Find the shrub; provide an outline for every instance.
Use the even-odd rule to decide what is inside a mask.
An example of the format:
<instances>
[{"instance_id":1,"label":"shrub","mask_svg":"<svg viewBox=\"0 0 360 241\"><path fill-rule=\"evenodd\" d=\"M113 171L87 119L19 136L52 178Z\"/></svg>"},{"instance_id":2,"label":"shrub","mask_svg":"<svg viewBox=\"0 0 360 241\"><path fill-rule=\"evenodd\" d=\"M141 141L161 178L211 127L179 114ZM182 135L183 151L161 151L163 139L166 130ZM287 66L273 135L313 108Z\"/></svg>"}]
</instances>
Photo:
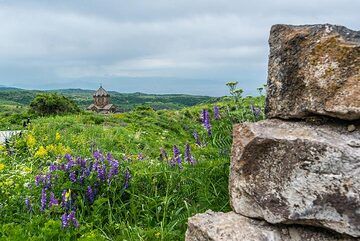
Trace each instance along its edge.
<instances>
[{"instance_id":1,"label":"shrub","mask_svg":"<svg viewBox=\"0 0 360 241\"><path fill-rule=\"evenodd\" d=\"M49 115L67 114L74 113L79 113L80 111L79 107L75 104L75 102L71 100L64 96L53 93L50 94L42 93L40 94L39 94L34 98L30 104L30 112L32 112L38 115L44 116Z\"/></svg>"}]
</instances>

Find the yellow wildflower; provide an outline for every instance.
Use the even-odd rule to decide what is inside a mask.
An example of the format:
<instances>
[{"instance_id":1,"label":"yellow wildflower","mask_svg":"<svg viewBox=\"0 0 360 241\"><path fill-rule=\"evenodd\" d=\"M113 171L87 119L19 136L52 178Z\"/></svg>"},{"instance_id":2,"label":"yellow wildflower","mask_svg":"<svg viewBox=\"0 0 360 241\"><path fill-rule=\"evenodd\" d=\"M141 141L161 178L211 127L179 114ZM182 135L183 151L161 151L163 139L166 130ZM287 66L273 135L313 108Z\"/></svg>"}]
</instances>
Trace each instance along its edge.
<instances>
[{"instance_id":1,"label":"yellow wildflower","mask_svg":"<svg viewBox=\"0 0 360 241\"><path fill-rule=\"evenodd\" d=\"M23 172L27 173L31 173L32 171L32 169L28 167L23 167L23 170L22 168Z\"/></svg>"},{"instance_id":2,"label":"yellow wildflower","mask_svg":"<svg viewBox=\"0 0 360 241\"><path fill-rule=\"evenodd\" d=\"M26 144L27 142L27 146L31 148L34 147L35 143L36 145L36 140L34 136L30 134L27 136Z\"/></svg>"},{"instance_id":3,"label":"yellow wildflower","mask_svg":"<svg viewBox=\"0 0 360 241\"><path fill-rule=\"evenodd\" d=\"M60 155L71 154L71 148L67 147L69 146L64 146L60 144L58 145L57 154Z\"/></svg>"},{"instance_id":4,"label":"yellow wildflower","mask_svg":"<svg viewBox=\"0 0 360 241\"><path fill-rule=\"evenodd\" d=\"M68 201L71 195L71 189L69 189L65 194L65 200Z\"/></svg>"},{"instance_id":5,"label":"yellow wildflower","mask_svg":"<svg viewBox=\"0 0 360 241\"><path fill-rule=\"evenodd\" d=\"M48 153L46 149L42 146L40 146L38 150L36 152L34 156L37 157L41 158L45 157Z\"/></svg>"},{"instance_id":6,"label":"yellow wildflower","mask_svg":"<svg viewBox=\"0 0 360 241\"><path fill-rule=\"evenodd\" d=\"M0 171L4 169L5 167L6 166L2 163L0 163Z\"/></svg>"},{"instance_id":7,"label":"yellow wildflower","mask_svg":"<svg viewBox=\"0 0 360 241\"><path fill-rule=\"evenodd\" d=\"M55 145L51 144L49 145L45 147L47 148L45 148L47 152L55 153L56 155L56 151L57 147L56 149Z\"/></svg>"},{"instance_id":8,"label":"yellow wildflower","mask_svg":"<svg viewBox=\"0 0 360 241\"><path fill-rule=\"evenodd\" d=\"M56 132L55 139L57 141L59 141L61 138L61 136L59 132Z\"/></svg>"}]
</instances>

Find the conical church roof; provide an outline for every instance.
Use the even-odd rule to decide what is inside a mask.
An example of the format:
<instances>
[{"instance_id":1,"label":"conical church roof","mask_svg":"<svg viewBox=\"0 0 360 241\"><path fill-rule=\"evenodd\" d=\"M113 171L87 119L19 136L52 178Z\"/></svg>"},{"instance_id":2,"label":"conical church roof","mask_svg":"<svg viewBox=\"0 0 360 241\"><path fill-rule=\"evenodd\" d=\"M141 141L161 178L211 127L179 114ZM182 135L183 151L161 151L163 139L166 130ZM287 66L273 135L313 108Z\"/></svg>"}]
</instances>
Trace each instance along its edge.
<instances>
[{"instance_id":1,"label":"conical church roof","mask_svg":"<svg viewBox=\"0 0 360 241\"><path fill-rule=\"evenodd\" d=\"M103 97L110 96L106 90L101 86L100 87L96 92L95 92L93 96L96 97Z\"/></svg>"}]
</instances>

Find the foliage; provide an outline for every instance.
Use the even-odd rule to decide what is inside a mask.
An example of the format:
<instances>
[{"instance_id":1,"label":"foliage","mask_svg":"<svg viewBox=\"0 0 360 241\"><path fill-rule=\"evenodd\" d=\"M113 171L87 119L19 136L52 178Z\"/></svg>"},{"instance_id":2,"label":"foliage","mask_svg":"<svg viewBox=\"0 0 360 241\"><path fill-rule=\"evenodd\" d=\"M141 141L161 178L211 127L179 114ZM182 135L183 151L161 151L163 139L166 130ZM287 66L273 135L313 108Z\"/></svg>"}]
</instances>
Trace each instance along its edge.
<instances>
[{"instance_id":1,"label":"foliage","mask_svg":"<svg viewBox=\"0 0 360 241\"><path fill-rule=\"evenodd\" d=\"M79 113L80 111L79 107L75 104L75 102L71 100L64 96L53 93L49 94L41 93L43 94L39 94L31 101L30 106L30 111L36 114L41 116L52 115Z\"/></svg>"},{"instance_id":2,"label":"foliage","mask_svg":"<svg viewBox=\"0 0 360 241\"><path fill-rule=\"evenodd\" d=\"M195 214L211 209L215 211L229 211L228 190L228 176L232 125L239 122L260 120L264 118L263 110L264 96L240 98L236 104L232 98L225 98L219 102L199 105L178 110L155 110L151 108L140 108L126 113L107 115L83 113L77 115L51 116L34 119L22 135L12 138L7 146L0 146L0 240L184 240L187 219ZM85 169L81 167L82 160L86 160L86 167L94 166L97 157L91 157L96 150L102 150L104 154L110 152L114 160L118 160L118 175L113 179L100 182L98 169L92 169L89 175L81 183L80 178ZM62 214L71 215L71 210L66 211L62 206L62 194L66 195L76 201L76 219L80 225L69 225L66 229L62 227ZM51 188L46 189L46 202L41 202L46 183L46 176L51 172ZM88 186L97 186L97 193L91 203L88 194ZM59 204L48 207L51 191ZM112 162L107 162L104 155L105 173L110 173ZM68 169L70 159L79 164ZM130 172L131 176L126 189L126 177Z\"/></svg>"},{"instance_id":3,"label":"foliage","mask_svg":"<svg viewBox=\"0 0 360 241\"><path fill-rule=\"evenodd\" d=\"M23 126L23 122L27 120L27 118L33 118L33 114L28 113L28 107L16 104L17 103L9 102L0 102L0 130L12 129L12 130L21 128Z\"/></svg>"},{"instance_id":4,"label":"foliage","mask_svg":"<svg viewBox=\"0 0 360 241\"><path fill-rule=\"evenodd\" d=\"M111 99L111 103L115 104L120 111L128 111L134 109L134 107L145 104L149 105L156 110L167 109L180 109L184 107L192 106L209 101L213 101L214 97L192 95L174 94L161 95L157 94L131 93L119 93L114 91L110 91ZM3 102L13 103L14 105L23 106L29 105L36 95L42 93L57 93L65 96L71 99L79 106L83 109L90 105L93 101L92 95L95 90L68 89L44 91L32 90L27 90L12 88L0 88L0 103Z\"/></svg>"}]
</instances>

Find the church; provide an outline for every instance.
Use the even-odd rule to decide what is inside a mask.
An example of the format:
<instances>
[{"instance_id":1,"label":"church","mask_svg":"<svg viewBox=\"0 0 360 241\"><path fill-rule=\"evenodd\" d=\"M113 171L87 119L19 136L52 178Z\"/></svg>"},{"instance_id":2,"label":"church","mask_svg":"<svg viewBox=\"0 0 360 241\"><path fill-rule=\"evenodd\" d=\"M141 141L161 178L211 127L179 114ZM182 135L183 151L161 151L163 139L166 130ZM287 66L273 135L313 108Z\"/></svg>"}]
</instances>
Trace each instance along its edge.
<instances>
[{"instance_id":1,"label":"church","mask_svg":"<svg viewBox=\"0 0 360 241\"><path fill-rule=\"evenodd\" d=\"M110 95L101 85L100 87L93 95L94 103L87 107L87 110L89 110L104 114L113 113L116 111L116 107L112 104L110 102Z\"/></svg>"}]
</instances>

